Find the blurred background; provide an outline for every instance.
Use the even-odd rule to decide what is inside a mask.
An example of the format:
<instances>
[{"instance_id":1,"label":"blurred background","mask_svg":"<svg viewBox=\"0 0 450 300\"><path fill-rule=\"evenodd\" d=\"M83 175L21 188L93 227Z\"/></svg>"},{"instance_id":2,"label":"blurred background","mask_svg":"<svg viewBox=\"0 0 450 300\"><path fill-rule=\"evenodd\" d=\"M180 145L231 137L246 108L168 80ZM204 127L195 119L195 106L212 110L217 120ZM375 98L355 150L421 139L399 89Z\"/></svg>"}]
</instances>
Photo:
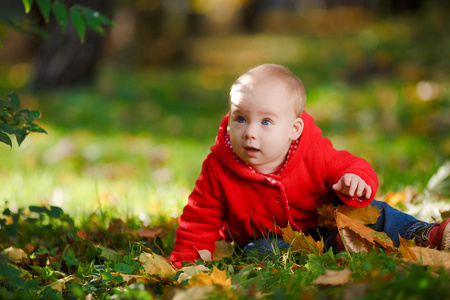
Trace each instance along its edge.
<instances>
[{"instance_id":1,"label":"blurred background","mask_svg":"<svg viewBox=\"0 0 450 300\"><path fill-rule=\"evenodd\" d=\"M34 5L26 16L21 0L1 0L0 17L35 20L46 33L46 38L39 38L10 28L2 33L4 45L0 49L0 99L5 99L11 90L19 95L23 108L38 109L42 114L39 123L49 134L31 133L20 147L0 144L0 204L11 209L33 204L58 205L74 216L94 211L122 216L137 216L145 222L164 217L178 217L200 171L202 162L214 140L220 121L226 113L229 87L238 76L257 64L269 62L286 65L302 80L307 91L306 109L337 149L345 149L370 161L379 175L380 187L377 198L395 194L403 206L429 190L428 181L449 158L450 150L450 18L450 2L442 0L139 0L95 0L65 1L90 7L106 15L116 24L106 28L103 36L88 28L83 45L70 23L64 35L54 20L44 23ZM447 186L434 191L435 199L449 201Z\"/></svg>"}]
</instances>

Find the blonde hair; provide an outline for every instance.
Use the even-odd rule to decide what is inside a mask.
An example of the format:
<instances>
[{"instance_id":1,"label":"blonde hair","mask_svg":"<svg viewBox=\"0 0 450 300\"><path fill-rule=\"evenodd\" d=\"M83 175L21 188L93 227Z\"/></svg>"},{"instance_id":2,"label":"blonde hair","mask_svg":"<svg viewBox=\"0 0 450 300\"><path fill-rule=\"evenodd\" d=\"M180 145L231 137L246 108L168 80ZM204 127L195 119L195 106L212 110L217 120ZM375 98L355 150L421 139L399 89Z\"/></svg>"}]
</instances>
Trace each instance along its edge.
<instances>
[{"instance_id":1,"label":"blonde hair","mask_svg":"<svg viewBox=\"0 0 450 300\"><path fill-rule=\"evenodd\" d=\"M230 92L230 96L234 91L243 89L248 90L253 90L256 81L264 79L276 79L282 84L283 84L287 91L291 96L291 100L293 101L295 116L300 118L303 112L306 100L306 93L303 84L299 78L288 69L283 66L275 64L263 64L249 70L238 78L231 88Z\"/></svg>"}]
</instances>

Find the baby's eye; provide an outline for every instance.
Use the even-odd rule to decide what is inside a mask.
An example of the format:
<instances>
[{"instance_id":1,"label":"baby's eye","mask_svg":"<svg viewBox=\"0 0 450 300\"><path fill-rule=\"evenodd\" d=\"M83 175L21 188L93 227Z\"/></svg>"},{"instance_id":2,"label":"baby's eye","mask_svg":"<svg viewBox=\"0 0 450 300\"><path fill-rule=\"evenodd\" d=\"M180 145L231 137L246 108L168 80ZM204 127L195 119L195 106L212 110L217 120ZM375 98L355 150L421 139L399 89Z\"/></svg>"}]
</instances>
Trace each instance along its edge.
<instances>
[{"instance_id":1,"label":"baby's eye","mask_svg":"<svg viewBox=\"0 0 450 300\"><path fill-rule=\"evenodd\" d=\"M238 117L237 118L237 122L240 123L245 123L245 118L244 118L240 116Z\"/></svg>"},{"instance_id":2,"label":"baby's eye","mask_svg":"<svg viewBox=\"0 0 450 300\"><path fill-rule=\"evenodd\" d=\"M266 119L262 121L262 125L271 125L272 123L270 120Z\"/></svg>"}]
</instances>

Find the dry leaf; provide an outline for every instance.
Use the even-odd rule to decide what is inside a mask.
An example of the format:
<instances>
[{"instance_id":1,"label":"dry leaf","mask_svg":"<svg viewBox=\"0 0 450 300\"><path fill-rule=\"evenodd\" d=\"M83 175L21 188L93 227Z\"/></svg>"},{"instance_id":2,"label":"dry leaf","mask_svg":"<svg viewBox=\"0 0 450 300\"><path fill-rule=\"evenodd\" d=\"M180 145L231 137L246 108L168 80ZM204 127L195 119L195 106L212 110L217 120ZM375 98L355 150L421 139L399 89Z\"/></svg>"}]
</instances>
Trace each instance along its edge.
<instances>
[{"instance_id":1,"label":"dry leaf","mask_svg":"<svg viewBox=\"0 0 450 300\"><path fill-rule=\"evenodd\" d=\"M194 276L195 276L201 272L210 273L211 270L205 266L203 265L192 265L184 267L183 268L179 270L181 271L184 272L180 274L178 278L178 282L180 283L183 281L188 280Z\"/></svg>"},{"instance_id":2,"label":"dry leaf","mask_svg":"<svg viewBox=\"0 0 450 300\"><path fill-rule=\"evenodd\" d=\"M191 278L190 283L191 286L204 285L217 285L222 287L228 290L231 286L231 278L226 279L226 274L225 270L221 271L215 267L213 267L213 269L210 275L208 275L202 272L200 272L195 276Z\"/></svg>"},{"instance_id":3,"label":"dry leaf","mask_svg":"<svg viewBox=\"0 0 450 300\"><path fill-rule=\"evenodd\" d=\"M138 229L137 228L136 232L140 237L153 238L162 236L161 230L159 229L147 227L143 227Z\"/></svg>"},{"instance_id":4,"label":"dry leaf","mask_svg":"<svg viewBox=\"0 0 450 300\"><path fill-rule=\"evenodd\" d=\"M282 235L283 239L286 243L291 244L293 250L299 250L303 251L307 253L318 253L323 254L324 245L323 240L315 241L311 236L307 236L302 232L298 232L293 230L289 223L287 228L280 228Z\"/></svg>"},{"instance_id":5,"label":"dry leaf","mask_svg":"<svg viewBox=\"0 0 450 300\"><path fill-rule=\"evenodd\" d=\"M409 261L410 260L416 260L417 258L414 252L414 251L411 250L411 248L416 246L414 242L411 240L404 239L399 236L399 241L400 241L399 245L398 250L402 259Z\"/></svg>"},{"instance_id":6,"label":"dry leaf","mask_svg":"<svg viewBox=\"0 0 450 300\"><path fill-rule=\"evenodd\" d=\"M62 293L65 288L65 284L68 282L78 278L74 275L69 275L69 276L62 278L48 285L48 287L49 287Z\"/></svg>"},{"instance_id":7,"label":"dry leaf","mask_svg":"<svg viewBox=\"0 0 450 300\"><path fill-rule=\"evenodd\" d=\"M351 279L352 271L347 268L344 269L339 271L331 270L326 270L324 275L322 275L317 278L312 282L313 284L322 285L333 285L331 286L343 285L349 283Z\"/></svg>"},{"instance_id":8,"label":"dry leaf","mask_svg":"<svg viewBox=\"0 0 450 300\"><path fill-rule=\"evenodd\" d=\"M407 259L407 260L421 265L435 267L442 267L446 269L450 269L450 252L440 251L435 249L427 248L416 246L413 247L409 247L410 252L414 254L410 256L416 256Z\"/></svg>"},{"instance_id":9,"label":"dry leaf","mask_svg":"<svg viewBox=\"0 0 450 300\"><path fill-rule=\"evenodd\" d=\"M10 246L12 247L7 248L2 251L2 253L6 255L10 261L15 262L19 261L23 259L27 258L27 256L25 252L21 249Z\"/></svg>"},{"instance_id":10,"label":"dry leaf","mask_svg":"<svg viewBox=\"0 0 450 300\"><path fill-rule=\"evenodd\" d=\"M341 234L342 240L348 251L352 252L354 251L358 252L362 249L367 249L361 251L366 251L374 246L376 242L384 248L391 251L395 249L395 246L391 239L383 232L379 232L375 231L370 228L363 225L351 219L340 212L336 212L335 216L337 225Z\"/></svg>"},{"instance_id":11,"label":"dry leaf","mask_svg":"<svg viewBox=\"0 0 450 300\"><path fill-rule=\"evenodd\" d=\"M373 206L369 205L366 206L362 208L356 208L345 205L339 205L341 206L337 206L337 211L348 217L354 221L364 225L375 224L380 216L380 212L381 210Z\"/></svg>"},{"instance_id":12,"label":"dry leaf","mask_svg":"<svg viewBox=\"0 0 450 300\"><path fill-rule=\"evenodd\" d=\"M77 235L80 240L86 241L87 237L86 231L85 230L80 228L80 229L77 230Z\"/></svg>"},{"instance_id":13,"label":"dry leaf","mask_svg":"<svg viewBox=\"0 0 450 300\"><path fill-rule=\"evenodd\" d=\"M210 251L205 249L199 250L197 250L201 259L200 261L205 261L220 260L225 257L231 257L234 252L234 245L225 241L221 240L223 241L216 241L215 244L215 250L213 256Z\"/></svg>"},{"instance_id":14,"label":"dry leaf","mask_svg":"<svg viewBox=\"0 0 450 300\"><path fill-rule=\"evenodd\" d=\"M130 281L133 282L140 281L145 282L150 278L144 275L133 275L122 273L117 272L113 272L112 274L111 272L112 277L115 277L119 275L123 278L123 281L129 283Z\"/></svg>"},{"instance_id":15,"label":"dry leaf","mask_svg":"<svg viewBox=\"0 0 450 300\"><path fill-rule=\"evenodd\" d=\"M201 250L198 250L198 251L200 258L204 261L212 261L212 255L210 251L205 249Z\"/></svg>"},{"instance_id":16,"label":"dry leaf","mask_svg":"<svg viewBox=\"0 0 450 300\"><path fill-rule=\"evenodd\" d=\"M159 255L155 254L150 254L143 251L139 257L139 260L144 268L145 272L151 275L159 275L168 277L175 274L176 270L172 267L169 261L165 258Z\"/></svg>"},{"instance_id":17,"label":"dry leaf","mask_svg":"<svg viewBox=\"0 0 450 300\"><path fill-rule=\"evenodd\" d=\"M234 251L234 244L226 242L227 241L222 240L220 241L216 241L215 246L215 250L213 255L213 259L216 260L220 260L225 257L230 257L233 255Z\"/></svg>"},{"instance_id":18,"label":"dry leaf","mask_svg":"<svg viewBox=\"0 0 450 300\"><path fill-rule=\"evenodd\" d=\"M324 205L320 208L318 208L319 217L318 220L318 227L336 228L335 213L337 211L348 217L358 223L365 225L371 224L375 224L380 216L380 209L370 205L362 208L356 208L345 205L334 206L330 205Z\"/></svg>"},{"instance_id":19,"label":"dry leaf","mask_svg":"<svg viewBox=\"0 0 450 300\"><path fill-rule=\"evenodd\" d=\"M215 287L210 285L206 285L202 286L194 286L187 289L177 289L174 296L173 296L172 300L188 300L199 299L203 299L205 298L215 290Z\"/></svg>"}]
</instances>

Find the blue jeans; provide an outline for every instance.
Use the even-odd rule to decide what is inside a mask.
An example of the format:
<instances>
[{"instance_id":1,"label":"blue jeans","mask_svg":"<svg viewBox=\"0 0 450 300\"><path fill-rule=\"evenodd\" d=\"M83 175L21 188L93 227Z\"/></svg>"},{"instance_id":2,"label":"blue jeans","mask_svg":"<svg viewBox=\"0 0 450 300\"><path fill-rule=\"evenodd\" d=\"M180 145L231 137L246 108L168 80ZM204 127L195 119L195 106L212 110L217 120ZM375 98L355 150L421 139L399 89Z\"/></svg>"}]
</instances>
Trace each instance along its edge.
<instances>
[{"instance_id":1,"label":"blue jeans","mask_svg":"<svg viewBox=\"0 0 450 300\"><path fill-rule=\"evenodd\" d=\"M374 200L369 204L380 209L381 209L380 216L375 224L367 225L367 227L379 232L385 232L390 239L398 246L399 244L399 236L405 239L412 239L412 234L415 229L428 223L416 219L412 216L402 212L392 207L385 202ZM290 247L290 244L284 242L283 238L279 236L273 237L262 237L250 242L243 247L244 254L256 249L258 253L273 253L274 249L284 250ZM333 246L333 240L337 233L337 230L329 230L325 228L317 228L317 230L310 233L315 240L320 240L322 237L327 248ZM343 204L340 200L332 204L336 205Z\"/></svg>"}]
</instances>

